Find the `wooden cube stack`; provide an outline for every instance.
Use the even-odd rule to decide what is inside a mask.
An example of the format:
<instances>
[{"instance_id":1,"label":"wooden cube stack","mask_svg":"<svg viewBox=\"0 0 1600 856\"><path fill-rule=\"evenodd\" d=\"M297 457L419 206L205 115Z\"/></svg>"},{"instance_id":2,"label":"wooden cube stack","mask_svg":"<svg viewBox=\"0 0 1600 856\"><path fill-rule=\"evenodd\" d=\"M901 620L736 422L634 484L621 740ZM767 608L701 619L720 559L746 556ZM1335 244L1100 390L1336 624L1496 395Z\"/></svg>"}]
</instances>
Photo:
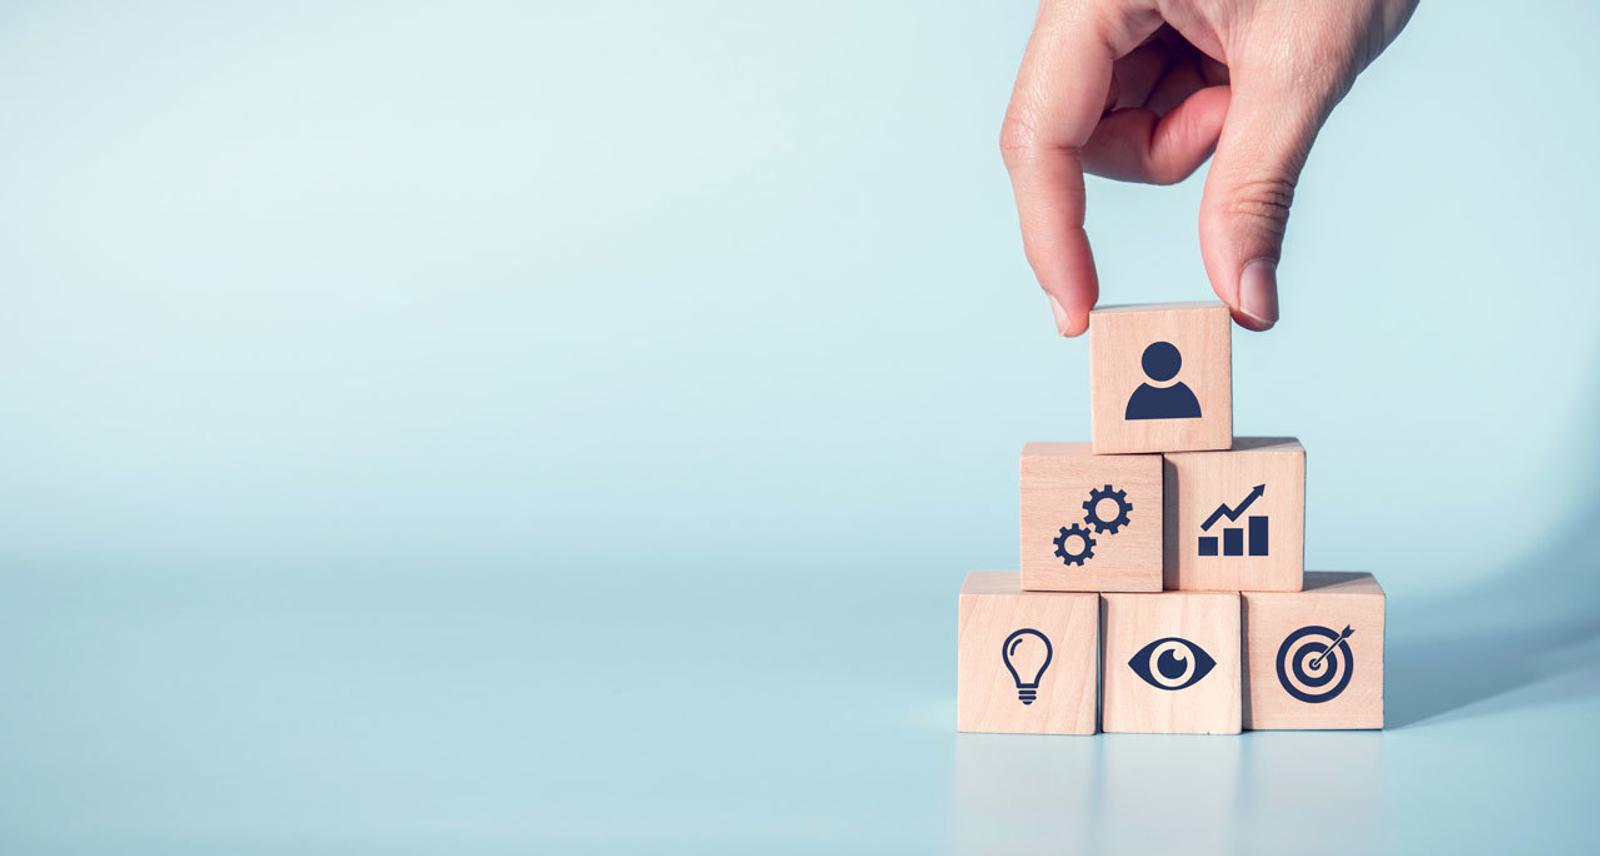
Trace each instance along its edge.
<instances>
[{"instance_id":1,"label":"wooden cube stack","mask_svg":"<svg viewBox=\"0 0 1600 856\"><path fill-rule=\"evenodd\" d=\"M962 587L959 612L958 727L961 731L1080 734L1130 732L1238 734L1242 729L1383 728L1384 592L1371 574L1304 571L1305 449L1293 438L1232 436L1231 317L1220 302L1101 308L1090 315L1092 441L1088 443L1028 443L1020 465L1020 570L972 572Z\"/></svg>"}]
</instances>

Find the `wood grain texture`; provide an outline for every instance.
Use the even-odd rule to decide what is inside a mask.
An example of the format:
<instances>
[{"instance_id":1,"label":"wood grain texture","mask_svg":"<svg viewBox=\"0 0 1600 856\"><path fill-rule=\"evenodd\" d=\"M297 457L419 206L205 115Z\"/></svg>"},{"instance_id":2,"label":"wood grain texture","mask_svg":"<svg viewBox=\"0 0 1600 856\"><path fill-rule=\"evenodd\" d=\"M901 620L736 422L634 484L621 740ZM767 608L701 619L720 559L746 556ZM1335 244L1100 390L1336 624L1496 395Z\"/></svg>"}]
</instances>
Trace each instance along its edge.
<instances>
[{"instance_id":1,"label":"wood grain texture","mask_svg":"<svg viewBox=\"0 0 1600 856\"><path fill-rule=\"evenodd\" d=\"M1163 536L1162 463L1160 455L1093 455L1087 443L1028 443L1022 451L1020 471L1020 565L1024 590L1090 591L1158 591L1162 588ZM1095 490L1104 491L1107 486L1123 493L1128 510L1126 523L1104 531L1089 520L1085 506ZM1056 540L1065 529L1071 532L1064 546L1074 555L1083 553L1083 537L1072 526L1084 531L1092 541L1091 553L1081 564L1069 563L1056 554ZM1116 500L1101 498L1095 502L1094 518L1103 524L1116 523L1119 509Z\"/></svg>"},{"instance_id":2,"label":"wood grain texture","mask_svg":"<svg viewBox=\"0 0 1600 856\"><path fill-rule=\"evenodd\" d=\"M1018 572L978 571L968 575L959 597L957 706L958 730L965 732L1092 734L1096 731L1096 686L1099 631L1098 596L1091 593L1047 593L1023 592ZM1039 679L1035 698L1026 705L1020 700L1018 683L1007 668L1003 653L1008 637L1024 627L1038 631L1050 640L1051 658ZM1019 654L1017 661L1028 681L1027 669Z\"/></svg>"},{"instance_id":3,"label":"wood grain texture","mask_svg":"<svg viewBox=\"0 0 1600 856\"><path fill-rule=\"evenodd\" d=\"M1172 453L1164 456L1164 587L1169 590L1198 591L1298 591L1302 585L1304 556L1306 453L1299 441L1292 438L1237 438L1231 451ZM1223 504L1236 511L1259 484L1263 490L1235 520L1219 516L1209 530L1201 527ZM1265 534L1266 556L1250 555L1253 550L1252 534ZM1245 555L1225 555L1229 529ZM1215 555L1203 555L1200 539L1212 538Z\"/></svg>"},{"instance_id":4,"label":"wood grain texture","mask_svg":"<svg viewBox=\"0 0 1600 856\"><path fill-rule=\"evenodd\" d=\"M1232 441L1231 321L1227 308L1219 302L1104 307L1091 312L1089 329L1090 347L1092 447L1096 454L1228 449ZM1195 394L1202 415L1198 418L1126 419L1129 402L1142 385L1166 389L1182 382ZM1173 344L1181 355L1181 368L1171 380L1147 377L1142 361L1146 347L1161 341Z\"/></svg>"},{"instance_id":5,"label":"wood grain texture","mask_svg":"<svg viewBox=\"0 0 1600 856\"><path fill-rule=\"evenodd\" d=\"M1308 572L1303 592L1248 592L1244 594L1245 680L1245 727L1253 729L1380 729L1384 723L1384 634L1386 595L1373 576L1367 573ZM1307 641L1323 648L1348 625L1353 633L1343 642L1350 652L1346 662L1336 662L1345 653L1340 648L1320 668L1332 670L1323 685L1310 687L1297 683L1293 668L1293 649ZM1285 676L1299 692L1317 699L1339 685L1344 669L1349 669L1349 681L1323 701L1309 701L1291 694L1278 674L1279 650L1292 635L1309 626L1324 629L1330 634L1315 631L1295 642L1286 656ZM1325 679L1320 669L1309 674L1320 681Z\"/></svg>"},{"instance_id":6,"label":"wood grain texture","mask_svg":"<svg viewBox=\"0 0 1600 856\"><path fill-rule=\"evenodd\" d=\"M1102 667L1102 728L1108 732L1236 734L1241 730L1241 611L1238 593L1165 592L1157 594L1109 593L1101 596L1103 644ZM1161 689L1142 678L1130 661L1150 662L1147 645L1174 636L1197 645L1215 661L1212 670L1182 689Z\"/></svg>"}]
</instances>

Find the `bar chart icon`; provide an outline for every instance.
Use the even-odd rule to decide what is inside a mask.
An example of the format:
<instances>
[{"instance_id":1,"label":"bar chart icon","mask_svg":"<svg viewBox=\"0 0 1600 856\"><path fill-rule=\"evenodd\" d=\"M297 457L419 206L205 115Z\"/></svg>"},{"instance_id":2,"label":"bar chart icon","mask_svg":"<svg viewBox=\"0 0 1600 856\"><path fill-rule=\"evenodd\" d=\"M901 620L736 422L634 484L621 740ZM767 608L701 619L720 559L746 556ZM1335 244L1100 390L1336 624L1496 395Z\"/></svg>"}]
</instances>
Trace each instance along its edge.
<instances>
[{"instance_id":1,"label":"bar chart icon","mask_svg":"<svg viewBox=\"0 0 1600 856\"><path fill-rule=\"evenodd\" d=\"M1219 533L1198 536L1198 554L1203 557L1226 556L1268 556L1269 520L1266 515L1251 515L1246 518L1244 526L1223 526ZM1236 523L1257 499L1264 495L1264 484L1257 484L1246 497L1234 507L1221 503L1201 525L1202 532L1211 532L1213 526L1224 517L1231 523Z\"/></svg>"}]
</instances>

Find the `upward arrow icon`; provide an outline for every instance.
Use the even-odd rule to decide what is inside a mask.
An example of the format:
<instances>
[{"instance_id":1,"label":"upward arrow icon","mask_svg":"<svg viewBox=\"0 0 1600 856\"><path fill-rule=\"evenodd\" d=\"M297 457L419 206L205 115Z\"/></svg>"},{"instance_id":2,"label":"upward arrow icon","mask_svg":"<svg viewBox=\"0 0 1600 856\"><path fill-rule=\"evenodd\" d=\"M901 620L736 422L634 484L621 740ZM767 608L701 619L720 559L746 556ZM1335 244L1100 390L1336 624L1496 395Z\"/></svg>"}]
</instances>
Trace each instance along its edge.
<instances>
[{"instance_id":1,"label":"upward arrow icon","mask_svg":"<svg viewBox=\"0 0 1600 856\"><path fill-rule=\"evenodd\" d=\"M1231 508L1225 504L1220 504L1217 508L1202 524L1202 531L1209 530L1220 517L1227 517L1230 521L1234 521L1250 507L1256 499L1264 495L1264 484L1257 484L1252 490L1237 506Z\"/></svg>"}]
</instances>

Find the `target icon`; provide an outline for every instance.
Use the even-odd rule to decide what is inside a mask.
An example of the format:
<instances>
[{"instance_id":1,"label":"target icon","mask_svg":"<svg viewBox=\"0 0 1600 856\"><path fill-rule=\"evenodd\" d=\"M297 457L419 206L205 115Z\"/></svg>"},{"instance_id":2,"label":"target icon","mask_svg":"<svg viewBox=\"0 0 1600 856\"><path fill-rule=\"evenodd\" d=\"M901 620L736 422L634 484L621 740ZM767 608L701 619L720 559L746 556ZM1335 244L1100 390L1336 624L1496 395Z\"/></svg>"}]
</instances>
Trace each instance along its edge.
<instances>
[{"instance_id":1,"label":"target icon","mask_svg":"<svg viewBox=\"0 0 1600 856\"><path fill-rule=\"evenodd\" d=\"M1346 640L1353 632L1349 624L1339 633L1323 626L1312 625L1298 629L1287 637L1278 650L1276 662L1277 675L1285 691L1298 700L1309 703L1320 703L1334 699L1343 692L1351 680L1354 665L1351 650Z\"/></svg>"}]
</instances>

